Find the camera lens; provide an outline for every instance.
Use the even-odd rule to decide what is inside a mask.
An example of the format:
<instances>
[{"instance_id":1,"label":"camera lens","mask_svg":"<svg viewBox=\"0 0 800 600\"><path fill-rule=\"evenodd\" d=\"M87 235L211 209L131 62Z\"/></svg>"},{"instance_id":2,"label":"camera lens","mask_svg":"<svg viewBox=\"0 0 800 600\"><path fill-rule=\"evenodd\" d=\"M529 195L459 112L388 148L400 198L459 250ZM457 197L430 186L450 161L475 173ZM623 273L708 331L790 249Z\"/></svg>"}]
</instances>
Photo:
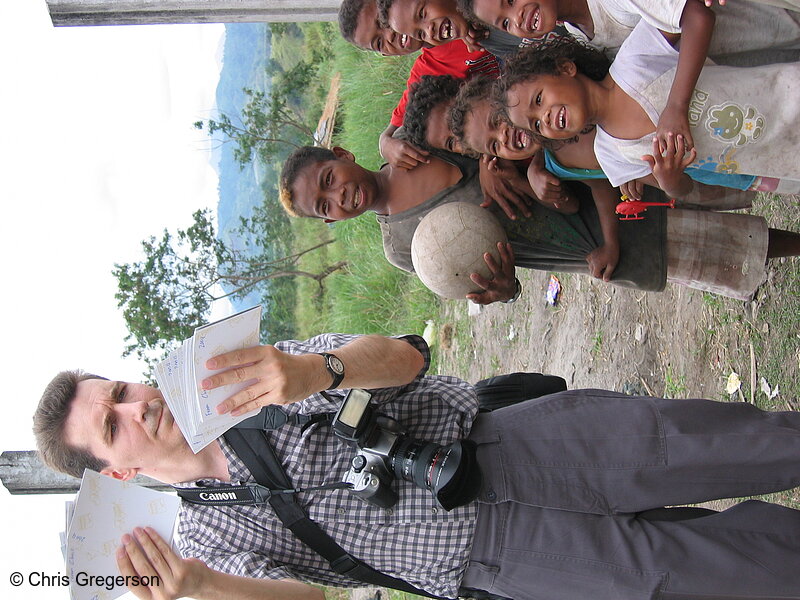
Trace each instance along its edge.
<instances>
[{"instance_id":1,"label":"camera lens","mask_svg":"<svg viewBox=\"0 0 800 600\"><path fill-rule=\"evenodd\" d=\"M406 437L401 437L389 456L391 466L396 476L413 483L421 488L430 490L441 506L448 511L474 500L479 492L482 478L476 459L476 445L469 441L458 441L446 446L421 441Z\"/></svg>"}]
</instances>

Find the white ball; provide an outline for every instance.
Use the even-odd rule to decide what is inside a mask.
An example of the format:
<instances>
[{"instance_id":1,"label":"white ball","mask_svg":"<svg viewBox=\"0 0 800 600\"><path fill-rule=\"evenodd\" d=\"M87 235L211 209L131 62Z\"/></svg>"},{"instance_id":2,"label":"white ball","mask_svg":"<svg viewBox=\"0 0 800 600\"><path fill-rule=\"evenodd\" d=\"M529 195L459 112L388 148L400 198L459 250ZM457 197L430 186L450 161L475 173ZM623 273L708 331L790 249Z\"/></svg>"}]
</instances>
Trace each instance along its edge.
<instances>
[{"instance_id":1,"label":"white ball","mask_svg":"<svg viewBox=\"0 0 800 600\"><path fill-rule=\"evenodd\" d=\"M483 257L484 253L490 252L499 264L497 243L507 241L507 236L496 217L487 210L476 205L464 202L453 202L437 207L422 219L415 232L411 247L412 263L419 278L427 287L440 296L453 299L464 298L466 294L483 291L468 277L473 273L477 273L488 279L492 277Z\"/></svg>"}]
</instances>

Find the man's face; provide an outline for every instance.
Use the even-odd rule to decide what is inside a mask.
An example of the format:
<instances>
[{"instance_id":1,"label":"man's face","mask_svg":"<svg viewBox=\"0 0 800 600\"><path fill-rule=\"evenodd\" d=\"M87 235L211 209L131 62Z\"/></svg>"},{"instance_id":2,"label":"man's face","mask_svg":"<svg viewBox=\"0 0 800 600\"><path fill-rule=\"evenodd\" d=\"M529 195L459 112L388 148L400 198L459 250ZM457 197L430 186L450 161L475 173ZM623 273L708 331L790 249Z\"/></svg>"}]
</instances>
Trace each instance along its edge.
<instances>
[{"instance_id":1,"label":"man's face","mask_svg":"<svg viewBox=\"0 0 800 600\"><path fill-rule=\"evenodd\" d=\"M355 45L363 49L374 51L386 56L396 56L408 54L419 50L423 43L404 34L400 34L389 28L381 26L378 19L376 2L369 2L364 6L359 15L353 37Z\"/></svg>"},{"instance_id":2,"label":"man's face","mask_svg":"<svg viewBox=\"0 0 800 600\"><path fill-rule=\"evenodd\" d=\"M473 0L473 11L478 18L486 24L523 38L541 38L555 28L558 15L558 0Z\"/></svg>"},{"instance_id":3,"label":"man's face","mask_svg":"<svg viewBox=\"0 0 800 600\"><path fill-rule=\"evenodd\" d=\"M388 23L393 30L407 35L415 39L437 46L466 36L469 29L469 25L462 15L456 10L456 0L395 0L388 13Z\"/></svg>"},{"instance_id":4,"label":"man's face","mask_svg":"<svg viewBox=\"0 0 800 600\"><path fill-rule=\"evenodd\" d=\"M457 139L452 133L447 123L447 113L453 101L440 103L431 110L428 120L426 130L426 141L429 146L433 148L442 149L457 153L462 153L462 149L461 145Z\"/></svg>"},{"instance_id":5,"label":"man's face","mask_svg":"<svg viewBox=\"0 0 800 600\"><path fill-rule=\"evenodd\" d=\"M297 210L305 215L322 218L329 222L350 219L358 216L373 207L378 199L378 188L372 173L358 165L350 153L340 148L335 148L336 158L306 165L298 174L292 186L292 195Z\"/></svg>"},{"instance_id":6,"label":"man's face","mask_svg":"<svg viewBox=\"0 0 800 600\"><path fill-rule=\"evenodd\" d=\"M121 479L128 479L140 471L146 474L156 476L170 470L191 451L158 390L142 384L134 384L96 379L87 379L78 383L76 395L71 404L64 431L65 440L69 445L86 449L99 459L106 461L110 465L103 472Z\"/></svg>"},{"instance_id":7,"label":"man's face","mask_svg":"<svg viewBox=\"0 0 800 600\"><path fill-rule=\"evenodd\" d=\"M464 141L466 146L483 154L511 160L522 160L530 157L538 150L539 146L528 131L515 127L499 117L488 99L476 102L464 122Z\"/></svg>"}]
</instances>

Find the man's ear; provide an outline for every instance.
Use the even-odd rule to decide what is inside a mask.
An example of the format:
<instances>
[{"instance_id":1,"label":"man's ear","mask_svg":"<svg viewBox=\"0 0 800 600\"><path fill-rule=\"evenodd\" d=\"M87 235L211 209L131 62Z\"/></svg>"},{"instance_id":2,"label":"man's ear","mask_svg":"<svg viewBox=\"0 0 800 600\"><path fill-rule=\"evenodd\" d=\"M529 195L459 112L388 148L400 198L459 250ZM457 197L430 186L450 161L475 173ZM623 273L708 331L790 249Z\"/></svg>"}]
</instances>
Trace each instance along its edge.
<instances>
[{"instance_id":1,"label":"man's ear","mask_svg":"<svg viewBox=\"0 0 800 600\"><path fill-rule=\"evenodd\" d=\"M577 74L577 69L576 64L572 61L567 59L563 59L559 65L559 74L565 75L573 77Z\"/></svg>"},{"instance_id":2,"label":"man's ear","mask_svg":"<svg viewBox=\"0 0 800 600\"><path fill-rule=\"evenodd\" d=\"M349 151L343 148L335 145L332 149L333 153L338 157L336 158L341 158L349 160L355 163L355 158L353 154Z\"/></svg>"},{"instance_id":3,"label":"man's ear","mask_svg":"<svg viewBox=\"0 0 800 600\"><path fill-rule=\"evenodd\" d=\"M104 475L109 476L115 479L123 481L127 481L131 479L137 475L139 468L117 469L110 467L104 467L100 472Z\"/></svg>"}]
</instances>

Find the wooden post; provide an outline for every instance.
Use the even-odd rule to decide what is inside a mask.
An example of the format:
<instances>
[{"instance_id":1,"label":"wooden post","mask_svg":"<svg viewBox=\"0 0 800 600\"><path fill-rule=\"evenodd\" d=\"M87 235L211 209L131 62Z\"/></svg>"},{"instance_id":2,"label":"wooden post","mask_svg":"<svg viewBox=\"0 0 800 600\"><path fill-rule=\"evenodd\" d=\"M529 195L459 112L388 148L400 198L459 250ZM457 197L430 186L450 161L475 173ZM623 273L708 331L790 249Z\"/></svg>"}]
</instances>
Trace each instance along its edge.
<instances>
[{"instance_id":1,"label":"wooden post","mask_svg":"<svg viewBox=\"0 0 800 600\"><path fill-rule=\"evenodd\" d=\"M32 451L5 451L0 454L0 479L11 494L45 494L76 493L80 486L80 480L54 471L45 466L40 460L36 452ZM144 476L136 476L132 482L150 488L168 491L172 490L171 486L167 485Z\"/></svg>"},{"instance_id":2,"label":"wooden post","mask_svg":"<svg viewBox=\"0 0 800 600\"><path fill-rule=\"evenodd\" d=\"M202 23L260 22L335 21L341 0L46 0L54 27L67 26Z\"/></svg>"}]
</instances>

